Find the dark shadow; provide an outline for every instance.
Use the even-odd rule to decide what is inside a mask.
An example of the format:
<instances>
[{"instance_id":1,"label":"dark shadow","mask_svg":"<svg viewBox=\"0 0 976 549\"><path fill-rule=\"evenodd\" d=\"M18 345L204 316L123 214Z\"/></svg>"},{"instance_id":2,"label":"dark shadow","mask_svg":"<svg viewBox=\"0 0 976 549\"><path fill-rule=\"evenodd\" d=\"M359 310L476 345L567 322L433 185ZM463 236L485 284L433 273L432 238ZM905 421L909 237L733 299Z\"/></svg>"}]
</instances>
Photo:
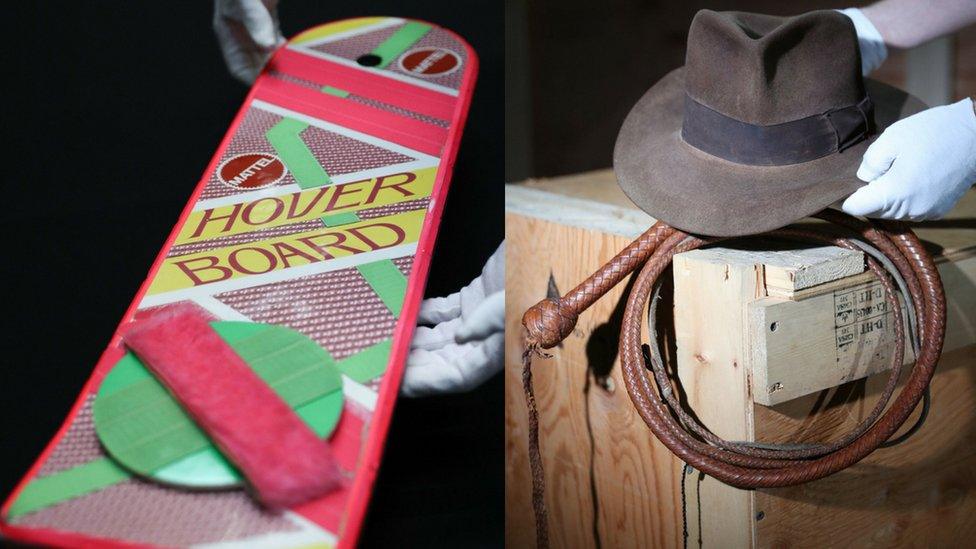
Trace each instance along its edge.
<instances>
[{"instance_id":1,"label":"dark shadow","mask_svg":"<svg viewBox=\"0 0 976 549\"><path fill-rule=\"evenodd\" d=\"M621 297L607 321L593 329L586 344L587 368L585 373L584 392L586 407L585 411L587 434L590 444L590 486L593 517L592 530L594 545L599 549L602 543L599 532L599 501L595 477L595 438L593 434L590 413L590 401L589 394L594 385L607 391L609 377L618 354L622 320L628 297L635 279L631 274ZM550 276L550 291L555 290L555 282Z\"/></svg>"},{"instance_id":2,"label":"dark shadow","mask_svg":"<svg viewBox=\"0 0 976 549\"><path fill-rule=\"evenodd\" d=\"M595 438L593 434L590 412L590 402L589 395L593 382L589 369L585 373L586 378L584 384L585 415L587 432L590 446L589 476L593 517L592 522L592 534L594 542L594 546L598 549L602 548L602 543L599 531L599 501L595 477Z\"/></svg>"},{"instance_id":3,"label":"dark shadow","mask_svg":"<svg viewBox=\"0 0 976 549\"><path fill-rule=\"evenodd\" d=\"M595 383L604 387L618 354L622 320L627 301L634 284L635 276L631 275L627 282L622 295L612 313L606 322L593 329L586 344L586 350L588 369L593 374Z\"/></svg>"}]
</instances>

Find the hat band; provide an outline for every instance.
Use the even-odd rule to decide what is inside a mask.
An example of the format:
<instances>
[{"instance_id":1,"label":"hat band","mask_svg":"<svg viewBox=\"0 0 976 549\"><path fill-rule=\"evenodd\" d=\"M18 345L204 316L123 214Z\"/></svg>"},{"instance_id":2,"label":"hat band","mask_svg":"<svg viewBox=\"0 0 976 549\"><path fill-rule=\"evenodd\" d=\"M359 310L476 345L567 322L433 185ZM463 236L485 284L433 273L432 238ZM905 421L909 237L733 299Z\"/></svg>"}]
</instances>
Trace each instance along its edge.
<instances>
[{"instance_id":1,"label":"hat band","mask_svg":"<svg viewBox=\"0 0 976 549\"><path fill-rule=\"evenodd\" d=\"M711 155L740 164L763 166L777 166L797 164L840 152L861 141L873 131L873 103L867 95L857 104L832 110L800 119L768 126L756 125L740 121L718 112L685 94L684 117L681 133L683 140L690 145Z\"/></svg>"}]
</instances>

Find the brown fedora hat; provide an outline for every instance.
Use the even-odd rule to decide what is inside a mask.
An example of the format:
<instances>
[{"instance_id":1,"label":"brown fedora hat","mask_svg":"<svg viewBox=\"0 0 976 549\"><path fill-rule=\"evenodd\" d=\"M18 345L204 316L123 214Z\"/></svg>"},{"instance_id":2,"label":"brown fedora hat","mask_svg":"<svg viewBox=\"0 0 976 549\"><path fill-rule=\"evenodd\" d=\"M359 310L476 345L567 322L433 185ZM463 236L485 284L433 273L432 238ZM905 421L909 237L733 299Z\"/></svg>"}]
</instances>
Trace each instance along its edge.
<instances>
[{"instance_id":1,"label":"brown fedora hat","mask_svg":"<svg viewBox=\"0 0 976 549\"><path fill-rule=\"evenodd\" d=\"M848 17L832 10L816 11L793 17L701 10L690 26L685 66L671 72L651 88L630 111L618 135L614 153L614 169L620 186L636 205L654 217L687 232L716 236L737 236L776 229L821 210L865 185L855 175L865 149L887 126L926 107L923 102L901 90L863 77L856 34Z\"/></svg>"}]
</instances>

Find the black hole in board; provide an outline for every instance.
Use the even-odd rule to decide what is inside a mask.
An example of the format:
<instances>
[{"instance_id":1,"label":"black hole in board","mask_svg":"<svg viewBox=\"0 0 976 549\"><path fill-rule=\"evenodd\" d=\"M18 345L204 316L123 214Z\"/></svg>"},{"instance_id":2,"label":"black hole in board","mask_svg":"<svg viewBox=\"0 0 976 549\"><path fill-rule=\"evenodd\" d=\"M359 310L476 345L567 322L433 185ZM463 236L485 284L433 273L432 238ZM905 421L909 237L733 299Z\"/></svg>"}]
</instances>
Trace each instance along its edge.
<instances>
[{"instance_id":1,"label":"black hole in board","mask_svg":"<svg viewBox=\"0 0 976 549\"><path fill-rule=\"evenodd\" d=\"M363 66L371 67L378 66L382 62L382 58L375 54L369 53L371 54L365 54L361 56L357 59L357 63Z\"/></svg>"}]
</instances>

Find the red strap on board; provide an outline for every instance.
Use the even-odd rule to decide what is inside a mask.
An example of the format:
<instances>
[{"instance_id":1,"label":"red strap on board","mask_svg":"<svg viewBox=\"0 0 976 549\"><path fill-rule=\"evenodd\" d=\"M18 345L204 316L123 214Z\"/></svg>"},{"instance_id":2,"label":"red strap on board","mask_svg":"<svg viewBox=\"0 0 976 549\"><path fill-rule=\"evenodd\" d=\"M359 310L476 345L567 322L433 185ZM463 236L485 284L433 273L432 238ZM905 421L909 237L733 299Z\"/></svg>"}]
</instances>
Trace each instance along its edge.
<instances>
[{"instance_id":1,"label":"red strap on board","mask_svg":"<svg viewBox=\"0 0 976 549\"><path fill-rule=\"evenodd\" d=\"M260 379L230 346L211 328L208 318L201 309L188 302L160 308L132 323L123 337L125 343L169 390L187 412L246 478L264 504L272 508L286 508L324 495L339 485L339 473L330 449L264 381Z\"/></svg>"}]
</instances>

